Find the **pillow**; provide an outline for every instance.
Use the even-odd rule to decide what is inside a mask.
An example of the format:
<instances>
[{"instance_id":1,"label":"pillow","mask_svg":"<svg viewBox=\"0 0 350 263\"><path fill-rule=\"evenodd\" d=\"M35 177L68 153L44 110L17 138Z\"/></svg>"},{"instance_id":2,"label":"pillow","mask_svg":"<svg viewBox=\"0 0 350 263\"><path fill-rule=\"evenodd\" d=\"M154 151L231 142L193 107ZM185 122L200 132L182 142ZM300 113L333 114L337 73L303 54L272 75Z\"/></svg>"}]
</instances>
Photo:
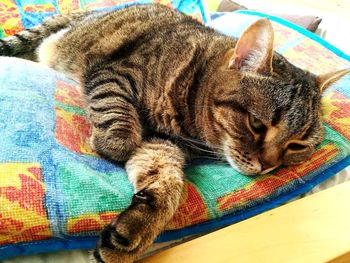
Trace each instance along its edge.
<instances>
[{"instance_id":1,"label":"pillow","mask_svg":"<svg viewBox=\"0 0 350 263\"><path fill-rule=\"evenodd\" d=\"M2 57L0 61L0 199L0 260L17 255L78 248L89 249L94 248L99 230L131 203L133 189L122 166L101 158L94 153L87 142L90 135L90 127L85 115L83 97L77 84L52 70L38 64L14 58ZM213 162L205 159L195 161L184 168L187 178L182 200L177 212L157 241L167 241L198 233L210 231L242 220L277 206L305 192L350 164L350 74L330 87L323 100L325 139L310 160L298 166L283 167L272 173L256 177L242 175L226 164ZM306 30L270 15L275 31L275 48L294 63L315 73L320 73L349 66L350 57ZM210 25L225 33L237 36L251 23L264 14L247 12L223 15L213 21Z\"/></svg>"},{"instance_id":2,"label":"pillow","mask_svg":"<svg viewBox=\"0 0 350 263\"><path fill-rule=\"evenodd\" d=\"M1 0L0 5L0 38L14 34L25 29L27 29L43 21L45 17L51 16L58 13L66 13L79 10L114 9L118 9L129 5L155 2L160 3L179 10L203 22L209 22L209 17L204 2L200 0L122 0L52 0Z\"/></svg>"},{"instance_id":3,"label":"pillow","mask_svg":"<svg viewBox=\"0 0 350 263\"><path fill-rule=\"evenodd\" d=\"M280 17L298 25L314 33L317 29L322 20L322 19L316 16L308 15L297 15L282 13L281 14L271 13L266 11L260 10L266 13L270 13L272 15ZM247 8L246 7L239 4L230 0L222 0L220 3L217 11L222 12L228 12L240 10L247 10Z\"/></svg>"}]
</instances>

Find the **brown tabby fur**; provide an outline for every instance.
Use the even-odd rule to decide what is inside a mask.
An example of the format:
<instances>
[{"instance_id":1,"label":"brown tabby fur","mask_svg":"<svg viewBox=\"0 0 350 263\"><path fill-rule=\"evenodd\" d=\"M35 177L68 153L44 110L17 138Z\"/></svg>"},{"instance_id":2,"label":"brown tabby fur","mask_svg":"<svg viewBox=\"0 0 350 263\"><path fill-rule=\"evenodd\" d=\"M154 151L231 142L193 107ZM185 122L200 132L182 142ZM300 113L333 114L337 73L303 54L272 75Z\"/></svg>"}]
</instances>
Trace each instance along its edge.
<instances>
[{"instance_id":1,"label":"brown tabby fur","mask_svg":"<svg viewBox=\"0 0 350 263\"><path fill-rule=\"evenodd\" d=\"M273 31L269 20L259 20L247 29L239 40L225 36L180 13L158 5L144 5L108 13L76 13L68 16L58 15L48 19L42 24L0 41L0 54L31 58L37 53L39 61L78 80L85 90L89 117L92 124L92 146L102 155L117 161L125 161L128 175L136 190L130 207L102 231L100 240L92 258L97 262L132 262L149 247L177 209L182 190L184 175L182 169L185 159L185 145L203 148L227 159L231 165L248 174L266 173L282 164L286 165L297 164L309 158L318 143L322 140L323 132L320 116L320 105L321 91L349 71L344 70L317 77L292 65L282 56L273 52Z\"/></svg>"}]
</instances>

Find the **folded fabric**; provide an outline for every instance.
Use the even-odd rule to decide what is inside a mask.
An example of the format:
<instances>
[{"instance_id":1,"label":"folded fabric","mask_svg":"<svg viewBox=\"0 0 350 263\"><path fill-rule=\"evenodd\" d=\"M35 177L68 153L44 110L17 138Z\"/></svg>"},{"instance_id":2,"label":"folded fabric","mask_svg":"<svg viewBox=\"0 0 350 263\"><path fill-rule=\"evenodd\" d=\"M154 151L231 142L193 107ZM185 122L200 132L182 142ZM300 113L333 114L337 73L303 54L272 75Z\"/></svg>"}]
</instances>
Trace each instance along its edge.
<instances>
[{"instance_id":1,"label":"folded fabric","mask_svg":"<svg viewBox=\"0 0 350 263\"><path fill-rule=\"evenodd\" d=\"M288 21L298 25L314 33L317 29L322 20L319 16L305 15L290 14L284 13L272 13L267 10L269 9L260 9L259 11L261 12L268 13L272 15L280 17L287 20ZM217 11L220 12L228 12L242 10L247 10L247 8L231 0L222 0L219 5Z\"/></svg>"}]
</instances>

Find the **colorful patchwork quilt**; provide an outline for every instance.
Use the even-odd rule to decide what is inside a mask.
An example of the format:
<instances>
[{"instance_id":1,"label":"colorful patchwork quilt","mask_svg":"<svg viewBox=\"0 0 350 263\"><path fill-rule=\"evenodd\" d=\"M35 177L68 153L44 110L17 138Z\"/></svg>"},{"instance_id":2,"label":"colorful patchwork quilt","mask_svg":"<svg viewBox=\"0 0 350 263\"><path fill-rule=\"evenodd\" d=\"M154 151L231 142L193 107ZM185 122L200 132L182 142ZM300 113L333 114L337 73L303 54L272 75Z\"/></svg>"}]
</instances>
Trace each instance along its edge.
<instances>
[{"instance_id":1,"label":"colorful patchwork quilt","mask_svg":"<svg viewBox=\"0 0 350 263\"><path fill-rule=\"evenodd\" d=\"M13 58L2 57L0 63L0 260L21 254L28 254L66 249L82 248L89 249L94 247L100 229L129 205L133 194L133 189L122 166L99 157L89 146L90 125L86 117L83 96L77 84L54 71L35 63ZM239 173L228 165L202 159L189 164L184 168L187 178L181 204L175 215L157 241L165 241L218 228L244 219L277 206L305 192L350 164L350 73L329 89L322 99L324 124L326 134L324 140L310 160L298 166L283 167L272 173L257 177L250 177ZM278 18L269 16L275 29L275 48L293 63L318 74L350 66L350 57L309 32ZM86 7L93 2L88 0L68 0L50 1L26 0L24 5L15 5L14 1L8 0L0 3L0 10L7 8L13 22L2 22L2 34L9 34L28 26L21 17L36 13L38 9L51 14L63 9ZM226 34L237 36L253 21L265 15L253 12L242 12L222 15L213 20L210 25ZM114 2L101 0L94 3L105 2ZM13 23L14 27L5 23Z\"/></svg>"},{"instance_id":2,"label":"colorful patchwork quilt","mask_svg":"<svg viewBox=\"0 0 350 263\"><path fill-rule=\"evenodd\" d=\"M135 4L135 0L0 0L0 38L11 35L40 23L45 17L54 15L52 14L73 12L79 10L113 9L122 8L128 5ZM208 16L203 0L137 0L138 4L155 2L175 8L203 22L207 22Z\"/></svg>"}]
</instances>

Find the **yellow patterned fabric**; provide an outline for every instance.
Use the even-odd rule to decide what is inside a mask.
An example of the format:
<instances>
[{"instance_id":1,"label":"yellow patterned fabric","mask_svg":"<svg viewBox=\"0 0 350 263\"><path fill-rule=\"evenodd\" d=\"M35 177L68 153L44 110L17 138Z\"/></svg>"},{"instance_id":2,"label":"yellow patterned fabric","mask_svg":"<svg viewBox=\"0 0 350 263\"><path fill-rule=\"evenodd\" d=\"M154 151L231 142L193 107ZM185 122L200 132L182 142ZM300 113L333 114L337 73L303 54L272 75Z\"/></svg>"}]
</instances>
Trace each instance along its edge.
<instances>
[{"instance_id":1,"label":"yellow patterned fabric","mask_svg":"<svg viewBox=\"0 0 350 263\"><path fill-rule=\"evenodd\" d=\"M45 196L45 185L42 180L41 165L37 163L4 163L0 165L0 186L1 192L0 205L1 209L0 218L1 226L0 231L0 245L5 244L46 239L52 237L52 233L50 230L49 222L45 208L44 198Z\"/></svg>"}]
</instances>

